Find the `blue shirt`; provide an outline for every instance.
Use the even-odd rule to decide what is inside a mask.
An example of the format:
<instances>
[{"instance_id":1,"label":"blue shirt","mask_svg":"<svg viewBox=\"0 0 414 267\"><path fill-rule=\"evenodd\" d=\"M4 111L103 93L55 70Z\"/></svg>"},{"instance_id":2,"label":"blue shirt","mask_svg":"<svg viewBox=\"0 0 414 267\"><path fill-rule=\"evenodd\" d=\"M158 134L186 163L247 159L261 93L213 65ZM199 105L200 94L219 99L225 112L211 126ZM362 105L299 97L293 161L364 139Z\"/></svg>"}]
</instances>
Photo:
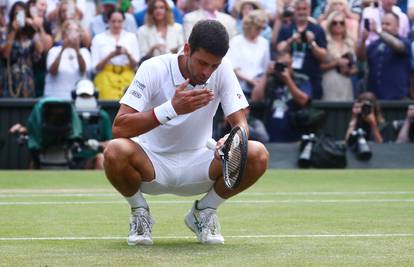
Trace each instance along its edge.
<instances>
[{"instance_id":1,"label":"blue shirt","mask_svg":"<svg viewBox=\"0 0 414 267\"><path fill-rule=\"evenodd\" d=\"M369 72L368 77L368 90L373 92L379 100L398 100L408 96L408 91L410 79L411 63L411 48L408 40L402 37L398 37L404 44L406 50L402 53L398 53L388 45L380 39L373 42L366 48Z\"/></svg>"},{"instance_id":2,"label":"blue shirt","mask_svg":"<svg viewBox=\"0 0 414 267\"><path fill-rule=\"evenodd\" d=\"M322 87L321 83L322 77L322 72L320 68L320 62L313 54L310 45L306 44L298 44L292 43L290 51L292 55L296 51L301 51L305 53L305 56L303 64L302 69L296 71L305 74L310 78L310 80L313 90L313 99L320 99L322 96ZM327 46L326 36L323 30L318 24L309 23L305 31L310 31L314 33L315 37L315 41L319 47L326 48ZM283 26L279 34L277 42L285 41L291 37L294 33L298 32L295 23L287 26Z\"/></svg>"},{"instance_id":3,"label":"blue shirt","mask_svg":"<svg viewBox=\"0 0 414 267\"><path fill-rule=\"evenodd\" d=\"M146 8L141 11L135 13L134 16L136 23L138 27L143 26L145 23L145 16L147 12L147 8ZM172 9L172 12L174 17L174 21L177 23L182 24L183 22L183 16L176 6L175 8L175 5Z\"/></svg>"},{"instance_id":4,"label":"blue shirt","mask_svg":"<svg viewBox=\"0 0 414 267\"><path fill-rule=\"evenodd\" d=\"M267 117L267 127L270 138L270 142L294 142L300 140L301 135L302 133L291 125L290 120L291 113L302 108L295 102L286 85L276 82L276 86L274 88L270 89L271 109ZM302 75L295 75L294 73L293 78L295 83L300 90L312 98L312 87L310 81L301 77ZM276 110L282 106L283 108L283 115Z\"/></svg>"}]
</instances>

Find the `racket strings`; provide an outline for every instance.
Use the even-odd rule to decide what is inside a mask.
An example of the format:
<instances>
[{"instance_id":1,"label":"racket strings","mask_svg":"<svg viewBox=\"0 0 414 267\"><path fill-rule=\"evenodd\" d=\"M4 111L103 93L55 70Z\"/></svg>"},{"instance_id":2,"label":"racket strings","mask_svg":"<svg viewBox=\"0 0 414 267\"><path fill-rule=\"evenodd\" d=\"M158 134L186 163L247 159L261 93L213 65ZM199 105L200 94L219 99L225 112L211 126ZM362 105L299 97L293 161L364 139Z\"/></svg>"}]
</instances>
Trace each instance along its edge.
<instances>
[{"instance_id":1,"label":"racket strings","mask_svg":"<svg viewBox=\"0 0 414 267\"><path fill-rule=\"evenodd\" d=\"M237 142L239 143L235 145L233 144L226 155L227 166L226 167L226 175L231 182L231 184L237 183L236 182L239 176L240 170L240 165L242 154L242 147L240 142ZM239 136L235 135L236 139Z\"/></svg>"}]
</instances>

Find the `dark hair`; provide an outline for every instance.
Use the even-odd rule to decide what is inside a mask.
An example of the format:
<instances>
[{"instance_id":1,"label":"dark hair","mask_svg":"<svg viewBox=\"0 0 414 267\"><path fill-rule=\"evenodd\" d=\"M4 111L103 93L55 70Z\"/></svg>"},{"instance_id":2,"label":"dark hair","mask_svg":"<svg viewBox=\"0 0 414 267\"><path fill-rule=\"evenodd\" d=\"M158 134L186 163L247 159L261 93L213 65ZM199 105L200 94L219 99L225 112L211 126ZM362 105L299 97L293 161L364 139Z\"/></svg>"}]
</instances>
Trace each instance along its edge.
<instances>
[{"instance_id":1,"label":"dark hair","mask_svg":"<svg viewBox=\"0 0 414 267\"><path fill-rule=\"evenodd\" d=\"M120 13L122 16L124 22L125 20L125 14L122 10L118 9L113 9L115 10L110 10L107 15L108 20L110 20L113 14L116 13Z\"/></svg>"},{"instance_id":2,"label":"dark hair","mask_svg":"<svg viewBox=\"0 0 414 267\"><path fill-rule=\"evenodd\" d=\"M28 10L28 9L25 3L21 1L18 1L13 4L9 13L9 20L7 30L8 28L8 32L10 32L14 29L12 25L14 20L16 16L16 9L20 6L23 10L24 8L25 17L28 18L30 17ZM19 30L16 34L16 40L20 39L23 36L27 37L30 39L34 36L34 32L33 28L26 23L24 27Z\"/></svg>"},{"instance_id":3,"label":"dark hair","mask_svg":"<svg viewBox=\"0 0 414 267\"><path fill-rule=\"evenodd\" d=\"M189 38L189 43L191 51L191 54L201 48L207 52L220 57L224 57L229 49L229 36L224 26L220 22L213 20L202 20L197 22L193 28Z\"/></svg>"}]
</instances>

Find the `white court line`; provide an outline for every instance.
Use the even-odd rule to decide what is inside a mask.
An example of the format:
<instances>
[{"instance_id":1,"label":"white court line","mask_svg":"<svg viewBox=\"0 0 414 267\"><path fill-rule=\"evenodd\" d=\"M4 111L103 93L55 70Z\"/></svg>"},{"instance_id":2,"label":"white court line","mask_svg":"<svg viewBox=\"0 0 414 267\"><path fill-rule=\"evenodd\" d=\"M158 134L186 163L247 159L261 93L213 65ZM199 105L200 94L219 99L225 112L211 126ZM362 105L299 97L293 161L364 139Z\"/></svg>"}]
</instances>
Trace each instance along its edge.
<instances>
[{"instance_id":1,"label":"white court line","mask_svg":"<svg viewBox=\"0 0 414 267\"><path fill-rule=\"evenodd\" d=\"M363 192L245 192L241 195L250 196L297 196L314 196L345 195L409 195L413 194L414 196L414 191L367 191ZM41 190L40 192L33 191L27 192L19 192L14 190L8 191L4 190L0 190L0 198L9 198L48 197L120 197L121 195L115 192L90 193L84 192L61 193L54 191L49 191L45 192Z\"/></svg>"},{"instance_id":2,"label":"white court line","mask_svg":"<svg viewBox=\"0 0 414 267\"><path fill-rule=\"evenodd\" d=\"M226 204L267 204L300 203L414 203L414 199L344 199L316 200L307 199L303 200L232 200L226 201ZM0 202L0 206L18 206L41 205L88 205L111 204L127 204L127 202L123 200L117 201L37 201L5 202ZM154 201L149 200L148 202L151 204L192 204L194 201L186 200L176 200Z\"/></svg>"},{"instance_id":3,"label":"white court line","mask_svg":"<svg viewBox=\"0 0 414 267\"><path fill-rule=\"evenodd\" d=\"M267 238L356 238L360 237L367 238L373 238L396 237L414 237L414 233L384 233L364 234L359 233L355 234L287 234L271 235L273 234L265 235L239 235L225 236L226 238L235 239L244 239ZM23 241L44 240L48 241L81 240L126 240L126 237L112 236L106 236L102 237L0 237L0 241ZM153 239L195 239L195 236L154 236Z\"/></svg>"}]
</instances>

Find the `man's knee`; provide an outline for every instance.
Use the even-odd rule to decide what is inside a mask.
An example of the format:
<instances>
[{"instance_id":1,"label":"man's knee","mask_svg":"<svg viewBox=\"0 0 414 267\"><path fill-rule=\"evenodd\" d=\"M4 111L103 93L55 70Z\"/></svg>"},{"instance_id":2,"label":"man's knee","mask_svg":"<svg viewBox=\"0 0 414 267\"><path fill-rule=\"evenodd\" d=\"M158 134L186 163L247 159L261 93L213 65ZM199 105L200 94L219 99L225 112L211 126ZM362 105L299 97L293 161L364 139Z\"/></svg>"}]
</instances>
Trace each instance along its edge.
<instances>
[{"instance_id":1,"label":"man's knee","mask_svg":"<svg viewBox=\"0 0 414 267\"><path fill-rule=\"evenodd\" d=\"M121 160L127 158L134 152L133 146L133 142L131 140L123 138L120 138L109 141L103 153L104 155L104 159L105 165L111 165L116 162L119 164L119 163L123 161Z\"/></svg>"},{"instance_id":2,"label":"man's knee","mask_svg":"<svg viewBox=\"0 0 414 267\"><path fill-rule=\"evenodd\" d=\"M253 172L258 175L262 175L265 171L267 168L269 156L269 154L266 148L262 143L254 141L249 141L248 152L247 169L248 167L249 171Z\"/></svg>"}]
</instances>

